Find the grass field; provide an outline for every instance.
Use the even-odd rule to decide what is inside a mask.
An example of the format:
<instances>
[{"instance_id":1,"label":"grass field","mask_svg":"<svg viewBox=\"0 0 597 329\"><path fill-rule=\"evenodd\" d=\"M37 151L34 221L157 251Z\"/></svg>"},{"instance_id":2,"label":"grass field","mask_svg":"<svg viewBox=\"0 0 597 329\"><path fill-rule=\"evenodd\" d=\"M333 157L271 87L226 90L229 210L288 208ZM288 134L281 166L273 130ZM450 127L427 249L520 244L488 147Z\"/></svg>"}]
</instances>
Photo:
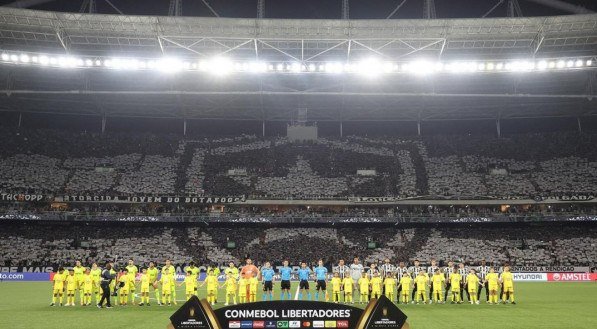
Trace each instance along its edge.
<instances>
[{"instance_id":1,"label":"grass field","mask_svg":"<svg viewBox=\"0 0 597 329\"><path fill-rule=\"evenodd\" d=\"M516 288L517 305L490 305L483 303L479 305L462 304L458 305L399 305L408 316L412 329L435 328L447 329L452 328L496 328L500 329L515 328L597 328L597 283L517 283ZM160 307L155 304L150 307L131 306L100 310L95 307L50 307L50 283L40 282L0 282L0 328L145 328L165 328L176 307ZM184 295L183 286L177 292L179 300ZM218 301L224 301L222 290ZM205 295L205 290L200 291L200 297ZM276 291L275 298L279 298L279 291Z\"/></svg>"}]
</instances>

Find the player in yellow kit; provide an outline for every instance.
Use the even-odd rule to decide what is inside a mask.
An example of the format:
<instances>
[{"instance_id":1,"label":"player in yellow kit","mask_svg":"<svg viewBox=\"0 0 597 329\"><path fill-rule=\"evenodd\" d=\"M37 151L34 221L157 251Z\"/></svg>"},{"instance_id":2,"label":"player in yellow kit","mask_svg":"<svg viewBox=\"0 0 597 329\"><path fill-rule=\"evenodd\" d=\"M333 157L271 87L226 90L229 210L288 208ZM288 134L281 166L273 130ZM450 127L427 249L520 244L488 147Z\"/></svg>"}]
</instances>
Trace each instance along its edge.
<instances>
[{"instance_id":1,"label":"player in yellow kit","mask_svg":"<svg viewBox=\"0 0 597 329\"><path fill-rule=\"evenodd\" d=\"M427 286L429 281L428 277L424 271L419 271L419 273L415 278L416 291L416 295L415 300L418 305L419 303L422 296L423 302L423 303L427 303Z\"/></svg>"},{"instance_id":2,"label":"player in yellow kit","mask_svg":"<svg viewBox=\"0 0 597 329\"><path fill-rule=\"evenodd\" d=\"M224 272L226 275L227 277L230 273L234 277L238 279L239 277L239 269L235 266L234 262L230 262L228 267L224 270Z\"/></svg>"},{"instance_id":3,"label":"player in yellow kit","mask_svg":"<svg viewBox=\"0 0 597 329\"><path fill-rule=\"evenodd\" d=\"M200 269L197 267L196 266L194 261L190 261L188 266L184 269L185 273L187 273L190 271L192 276L194 276L194 281L197 282L198 282L198 278L200 273ZM198 290L196 289L198 284L196 284L194 294L198 296ZM188 295L187 297L187 301L189 299Z\"/></svg>"},{"instance_id":4,"label":"player in yellow kit","mask_svg":"<svg viewBox=\"0 0 597 329\"><path fill-rule=\"evenodd\" d=\"M407 271L405 271L402 278L400 279L399 288L401 288L401 297L401 301L406 304L409 302L410 292L412 287L413 281L410 275Z\"/></svg>"},{"instance_id":5,"label":"player in yellow kit","mask_svg":"<svg viewBox=\"0 0 597 329\"><path fill-rule=\"evenodd\" d=\"M58 270L58 272L54 274L53 281L52 304L51 302L50 306L55 306L56 302L59 302L60 306L63 306L63 298L64 284L66 277L66 273L65 275L64 270L61 266Z\"/></svg>"},{"instance_id":6,"label":"player in yellow kit","mask_svg":"<svg viewBox=\"0 0 597 329\"><path fill-rule=\"evenodd\" d=\"M332 279L330 280L330 284L332 288L332 300L334 303L338 303L340 301L340 297L342 288L342 280L339 276L339 272L334 272Z\"/></svg>"},{"instance_id":7,"label":"player in yellow kit","mask_svg":"<svg viewBox=\"0 0 597 329\"><path fill-rule=\"evenodd\" d=\"M149 299L149 288L152 282L146 268L143 268L139 279L140 287L139 292L140 290L140 296L141 302L140 300L139 306L141 306L145 305L150 306Z\"/></svg>"},{"instance_id":8,"label":"player in yellow kit","mask_svg":"<svg viewBox=\"0 0 597 329\"><path fill-rule=\"evenodd\" d=\"M215 305L216 301L217 289L218 285L217 282L217 278L218 277L213 274L213 270L209 270L204 281L201 285L202 288L205 285L207 285L207 301L211 303L211 305Z\"/></svg>"},{"instance_id":9,"label":"player in yellow kit","mask_svg":"<svg viewBox=\"0 0 597 329\"><path fill-rule=\"evenodd\" d=\"M440 272L439 268L437 268L434 273L431 279L432 283L432 302L434 301L437 303L444 303L443 296L444 296L443 291L443 290L445 286L445 276Z\"/></svg>"},{"instance_id":10,"label":"player in yellow kit","mask_svg":"<svg viewBox=\"0 0 597 329\"><path fill-rule=\"evenodd\" d=\"M472 304L479 304L477 292L479 287L479 278L476 273L475 269L470 269L465 281L465 285L471 299L470 302Z\"/></svg>"},{"instance_id":11,"label":"player in yellow kit","mask_svg":"<svg viewBox=\"0 0 597 329\"><path fill-rule=\"evenodd\" d=\"M371 289L371 295L370 297L371 299L375 298L377 299L381 296L382 292L382 286L383 282L381 277L380 276L379 272L374 272L373 279L372 277L370 281Z\"/></svg>"},{"instance_id":12,"label":"player in yellow kit","mask_svg":"<svg viewBox=\"0 0 597 329\"><path fill-rule=\"evenodd\" d=\"M171 290L170 288L171 301L175 304L173 305L177 305L176 296L176 288L175 284L176 280L176 270L169 259L167 259L163 268L162 266L162 277L164 274L164 270L167 269L169 274L171 278L170 277Z\"/></svg>"},{"instance_id":13,"label":"player in yellow kit","mask_svg":"<svg viewBox=\"0 0 597 329\"><path fill-rule=\"evenodd\" d=\"M83 306L84 304L84 300L83 281L85 272L87 269L83 266L82 265L80 261L76 261L76 264L73 268L74 275L75 279L76 288L79 292L80 305Z\"/></svg>"},{"instance_id":14,"label":"player in yellow kit","mask_svg":"<svg viewBox=\"0 0 597 329\"><path fill-rule=\"evenodd\" d=\"M212 264L208 266L207 271L208 275L211 275L216 277L216 282L217 280L217 279L221 273L221 271L219 267L215 264ZM217 297L218 299L218 295L216 292L215 296L215 300L214 303L218 304Z\"/></svg>"},{"instance_id":15,"label":"player in yellow kit","mask_svg":"<svg viewBox=\"0 0 597 329\"><path fill-rule=\"evenodd\" d=\"M66 284L67 298L66 306L75 306L75 294L77 287L77 281L74 274L74 270L70 270L68 275L65 280Z\"/></svg>"},{"instance_id":16,"label":"player in yellow kit","mask_svg":"<svg viewBox=\"0 0 597 329\"><path fill-rule=\"evenodd\" d=\"M118 280L119 282L119 305L124 306L126 306L128 301L128 297L130 293L130 275L129 277L127 268L123 268L121 272Z\"/></svg>"},{"instance_id":17,"label":"player in yellow kit","mask_svg":"<svg viewBox=\"0 0 597 329\"><path fill-rule=\"evenodd\" d=\"M150 262L147 270L147 274L149 278L149 281L150 289L151 287L154 291L156 302L157 304L161 306L159 289L158 288L158 279L159 271L156 266L155 268L155 264L154 262Z\"/></svg>"},{"instance_id":18,"label":"player in yellow kit","mask_svg":"<svg viewBox=\"0 0 597 329\"><path fill-rule=\"evenodd\" d=\"M197 289L197 277L194 275L192 270L187 270L185 278L183 282L182 282L178 285L179 287L185 284L185 294L188 301L193 295L196 295Z\"/></svg>"},{"instance_id":19,"label":"player in yellow kit","mask_svg":"<svg viewBox=\"0 0 597 329\"><path fill-rule=\"evenodd\" d=\"M490 294L489 299L489 304L497 304L498 302L498 294L499 278L493 267L491 267L488 274L486 275L485 282L483 282L488 284L489 294Z\"/></svg>"},{"instance_id":20,"label":"player in yellow kit","mask_svg":"<svg viewBox=\"0 0 597 329\"><path fill-rule=\"evenodd\" d=\"M503 286L503 294L502 299L503 297L503 304L504 302L505 304L509 297L511 304L516 304L514 297L513 276L514 275L510 272L510 268L509 266L505 266L503 272L500 277L500 280Z\"/></svg>"},{"instance_id":21,"label":"player in yellow kit","mask_svg":"<svg viewBox=\"0 0 597 329\"><path fill-rule=\"evenodd\" d=\"M394 292L396 288L396 279L394 278L394 274L390 270L384 280L384 282L385 296L392 301L394 301Z\"/></svg>"},{"instance_id":22,"label":"player in yellow kit","mask_svg":"<svg viewBox=\"0 0 597 329\"><path fill-rule=\"evenodd\" d=\"M354 281L350 275L346 275L342 282L343 287L344 291L344 302L353 304L354 303L353 299L353 295Z\"/></svg>"},{"instance_id":23,"label":"player in yellow kit","mask_svg":"<svg viewBox=\"0 0 597 329\"><path fill-rule=\"evenodd\" d=\"M171 306L172 298L173 282L173 278L171 274L170 273L170 269L168 268L162 268L162 273L161 277L159 281L161 283L162 299L162 303Z\"/></svg>"},{"instance_id":24,"label":"player in yellow kit","mask_svg":"<svg viewBox=\"0 0 597 329\"><path fill-rule=\"evenodd\" d=\"M92 275L93 281L93 286L92 293L94 294L95 298L95 304L99 303L100 298L100 294L101 288L100 289L101 274L101 270L97 265L96 263L93 263L90 272L91 277Z\"/></svg>"},{"instance_id":25,"label":"player in yellow kit","mask_svg":"<svg viewBox=\"0 0 597 329\"><path fill-rule=\"evenodd\" d=\"M83 277L83 289L84 297L83 306L87 306L91 305L91 296L93 292L93 288L95 284L93 276L91 274L91 270L87 269Z\"/></svg>"},{"instance_id":26,"label":"player in yellow kit","mask_svg":"<svg viewBox=\"0 0 597 329\"><path fill-rule=\"evenodd\" d=\"M360 294L360 303L363 303L369 301L368 294L370 286L370 281L367 275L367 273L363 273L361 278L358 281L359 288Z\"/></svg>"},{"instance_id":27,"label":"player in yellow kit","mask_svg":"<svg viewBox=\"0 0 597 329\"><path fill-rule=\"evenodd\" d=\"M237 280L237 279L233 273L228 273L227 276L226 281L219 287L222 288L226 285L226 295L225 306L229 306L231 299L235 306L237 304L236 297L238 287Z\"/></svg>"},{"instance_id":28,"label":"player in yellow kit","mask_svg":"<svg viewBox=\"0 0 597 329\"><path fill-rule=\"evenodd\" d=\"M128 260L128 264L126 267L128 273L129 279L128 277L129 283L129 293L131 297L131 304L134 304L135 292L136 292L135 285L136 277L138 272L138 268L135 264L134 266L134 261L131 259Z\"/></svg>"},{"instance_id":29,"label":"player in yellow kit","mask_svg":"<svg viewBox=\"0 0 597 329\"><path fill-rule=\"evenodd\" d=\"M248 279L244 278L245 277L240 277L240 279L238 281L238 291L239 303L246 303L247 301L247 291Z\"/></svg>"},{"instance_id":30,"label":"player in yellow kit","mask_svg":"<svg viewBox=\"0 0 597 329\"><path fill-rule=\"evenodd\" d=\"M252 302L256 302L257 291L258 287L259 281L256 276L252 276L254 277L249 278L248 282L249 286L249 301Z\"/></svg>"},{"instance_id":31,"label":"player in yellow kit","mask_svg":"<svg viewBox=\"0 0 597 329\"><path fill-rule=\"evenodd\" d=\"M462 303L462 302L460 298L460 284L462 280L462 277L455 268L454 272L450 274L449 278L450 282L451 290L451 302L452 304L457 303Z\"/></svg>"}]
</instances>

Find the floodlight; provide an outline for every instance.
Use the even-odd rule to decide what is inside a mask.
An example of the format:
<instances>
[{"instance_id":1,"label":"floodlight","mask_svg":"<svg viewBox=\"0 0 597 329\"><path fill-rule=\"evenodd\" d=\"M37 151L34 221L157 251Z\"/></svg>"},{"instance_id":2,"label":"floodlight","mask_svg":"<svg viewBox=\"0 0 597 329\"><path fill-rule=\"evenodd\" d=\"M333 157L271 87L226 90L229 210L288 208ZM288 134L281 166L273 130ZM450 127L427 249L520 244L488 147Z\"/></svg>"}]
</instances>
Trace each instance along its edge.
<instances>
[{"instance_id":1,"label":"floodlight","mask_svg":"<svg viewBox=\"0 0 597 329\"><path fill-rule=\"evenodd\" d=\"M300 73L301 71L301 64L297 62L295 62L289 65L290 66L289 70L294 73Z\"/></svg>"},{"instance_id":2,"label":"floodlight","mask_svg":"<svg viewBox=\"0 0 597 329\"><path fill-rule=\"evenodd\" d=\"M267 64L263 62L257 61L249 63L249 71L255 73L261 73L267 71Z\"/></svg>"},{"instance_id":3,"label":"floodlight","mask_svg":"<svg viewBox=\"0 0 597 329\"><path fill-rule=\"evenodd\" d=\"M344 68L342 64L338 62L330 62L325 64L325 71L329 73L342 73L344 70Z\"/></svg>"},{"instance_id":4,"label":"floodlight","mask_svg":"<svg viewBox=\"0 0 597 329\"><path fill-rule=\"evenodd\" d=\"M166 73L173 73L177 72L181 70L183 66L183 64L180 60L176 58L167 57L161 59L156 62L156 68L160 71ZM212 67L214 70L218 68L215 64Z\"/></svg>"},{"instance_id":5,"label":"floodlight","mask_svg":"<svg viewBox=\"0 0 597 329\"><path fill-rule=\"evenodd\" d=\"M382 71L382 65L377 59L373 58L369 58L362 61L358 63L357 70L360 74L362 74L366 76L373 77L379 75Z\"/></svg>"},{"instance_id":6,"label":"floodlight","mask_svg":"<svg viewBox=\"0 0 597 329\"><path fill-rule=\"evenodd\" d=\"M472 72L476 70L478 65L474 62L455 62L450 64L447 68L447 69L453 73L459 73Z\"/></svg>"},{"instance_id":7,"label":"floodlight","mask_svg":"<svg viewBox=\"0 0 597 329\"><path fill-rule=\"evenodd\" d=\"M60 57L58 60L58 64L60 67L67 68L71 68L76 66L77 64L77 59L72 57Z\"/></svg>"},{"instance_id":8,"label":"floodlight","mask_svg":"<svg viewBox=\"0 0 597 329\"><path fill-rule=\"evenodd\" d=\"M385 62L383 65L383 71L386 73L391 73L393 71L394 67L393 63L391 62Z\"/></svg>"},{"instance_id":9,"label":"floodlight","mask_svg":"<svg viewBox=\"0 0 597 329\"><path fill-rule=\"evenodd\" d=\"M9 61L10 59L10 55L6 53L2 53L1 57L3 61Z\"/></svg>"},{"instance_id":10,"label":"floodlight","mask_svg":"<svg viewBox=\"0 0 597 329\"><path fill-rule=\"evenodd\" d=\"M427 75L435 72L436 68L437 67L433 64L429 62L421 60L422 61L418 61L412 62L404 67L402 68L405 68L407 72L418 75Z\"/></svg>"},{"instance_id":11,"label":"floodlight","mask_svg":"<svg viewBox=\"0 0 597 329\"><path fill-rule=\"evenodd\" d=\"M19 58L21 63L26 63L30 62L30 58L29 55L25 54L21 54Z\"/></svg>"},{"instance_id":12,"label":"floodlight","mask_svg":"<svg viewBox=\"0 0 597 329\"><path fill-rule=\"evenodd\" d=\"M542 60L538 62L537 67L539 70L543 70L547 69L548 65L547 61L543 60Z\"/></svg>"},{"instance_id":13,"label":"floodlight","mask_svg":"<svg viewBox=\"0 0 597 329\"><path fill-rule=\"evenodd\" d=\"M213 74L218 75L224 75L230 73L233 69L233 64L228 58L222 57L216 57L209 61L208 71Z\"/></svg>"}]
</instances>

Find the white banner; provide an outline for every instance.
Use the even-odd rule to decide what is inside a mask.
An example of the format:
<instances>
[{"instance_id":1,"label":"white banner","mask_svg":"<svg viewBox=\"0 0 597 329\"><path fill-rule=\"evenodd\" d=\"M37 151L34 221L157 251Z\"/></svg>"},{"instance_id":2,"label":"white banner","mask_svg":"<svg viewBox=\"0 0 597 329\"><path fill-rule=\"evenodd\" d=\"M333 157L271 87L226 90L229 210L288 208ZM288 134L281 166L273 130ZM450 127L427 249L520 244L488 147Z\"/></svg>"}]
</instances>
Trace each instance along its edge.
<instances>
[{"instance_id":1,"label":"white banner","mask_svg":"<svg viewBox=\"0 0 597 329\"><path fill-rule=\"evenodd\" d=\"M546 282L547 280L547 273L513 273L513 279L514 281L529 282Z\"/></svg>"},{"instance_id":2,"label":"white banner","mask_svg":"<svg viewBox=\"0 0 597 329\"><path fill-rule=\"evenodd\" d=\"M590 272L590 267L568 266L511 266L511 272L528 273L539 273L562 272L569 272L582 273L586 273Z\"/></svg>"}]
</instances>

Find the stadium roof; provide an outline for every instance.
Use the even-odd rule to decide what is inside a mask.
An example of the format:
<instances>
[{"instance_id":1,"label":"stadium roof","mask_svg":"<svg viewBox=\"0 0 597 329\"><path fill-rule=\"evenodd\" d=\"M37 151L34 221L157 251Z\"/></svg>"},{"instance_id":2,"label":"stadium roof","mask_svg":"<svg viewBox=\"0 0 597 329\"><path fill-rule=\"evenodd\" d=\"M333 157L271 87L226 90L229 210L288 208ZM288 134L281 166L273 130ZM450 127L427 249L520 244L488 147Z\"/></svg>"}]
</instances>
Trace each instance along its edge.
<instances>
[{"instance_id":1,"label":"stadium roof","mask_svg":"<svg viewBox=\"0 0 597 329\"><path fill-rule=\"evenodd\" d=\"M45 69L11 65L0 65L0 79L7 82L0 98L0 110L100 115L267 120L290 120L299 108L309 108L309 119L317 121L384 120L427 120L597 115L594 86L597 81L596 69L538 73L501 73L470 75L438 75L431 77L394 75L372 80L357 76L284 74L240 75L215 77L186 72L169 75L158 75L152 72L109 72L92 69L78 70ZM446 60L490 60L591 57L597 55L597 14L525 18L402 20L314 20L206 18L76 14L38 11L0 7L0 50L97 56L133 56L147 58L170 56L200 60L224 55L238 60L297 61L351 61L374 56L384 60L405 61L417 59Z\"/></svg>"}]
</instances>

